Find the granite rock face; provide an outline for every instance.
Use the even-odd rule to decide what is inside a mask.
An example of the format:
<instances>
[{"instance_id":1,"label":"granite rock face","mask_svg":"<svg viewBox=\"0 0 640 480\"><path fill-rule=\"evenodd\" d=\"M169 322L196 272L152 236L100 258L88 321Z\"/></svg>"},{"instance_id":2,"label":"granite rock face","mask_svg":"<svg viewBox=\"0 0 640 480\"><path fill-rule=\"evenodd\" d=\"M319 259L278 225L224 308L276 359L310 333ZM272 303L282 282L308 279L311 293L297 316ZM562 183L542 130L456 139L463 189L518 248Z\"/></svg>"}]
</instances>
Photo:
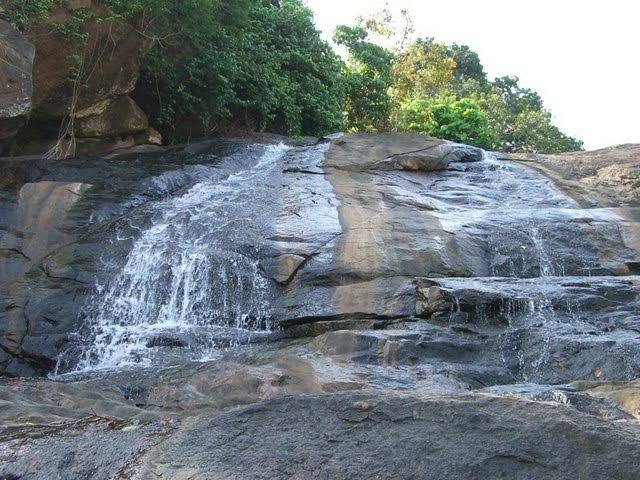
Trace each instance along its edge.
<instances>
[{"instance_id":1,"label":"granite rock face","mask_svg":"<svg viewBox=\"0 0 640 480\"><path fill-rule=\"evenodd\" d=\"M88 66L92 67L87 78L83 78L85 86L79 97L75 99L77 112L105 100L123 97L132 92L138 80L141 61L149 46L149 42L131 26L122 22L106 21L102 22L91 20L86 27L90 40L80 53ZM51 118L61 118L70 113L74 94L73 87L68 80L74 60L70 54L73 47L72 42L65 34L53 27L57 24L66 24L72 20L73 11L61 6L54 9L46 19L29 27L28 36L34 39L36 51L36 58L34 68L34 109L42 115ZM97 18L108 18L108 12L105 6L94 0L83 0L72 7L87 9Z\"/></svg>"},{"instance_id":2,"label":"granite rock face","mask_svg":"<svg viewBox=\"0 0 640 480\"><path fill-rule=\"evenodd\" d=\"M209 417L195 417L185 424L182 430L145 459L142 478L196 478L229 479L317 478L321 479L390 478L450 479L459 478L510 478L523 480L593 478L634 479L640 467L636 455L640 448L637 426L614 426L603 421L579 415L567 409L505 398L467 397L449 399L361 394L344 394L316 397L284 398Z\"/></svg>"},{"instance_id":3,"label":"granite rock face","mask_svg":"<svg viewBox=\"0 0 640 480\"><path fill-rule=\"evenodd\" d=\"M0 155L30 116L32 107L33 83L32 74L35 51L34 46L8 23L0 18Z\"/></svg>"},{"instance_id":4,"label":"granite rock face","mask_svg":"<svg viewBox=\"0 0 640 480\"><path fill-rule=\"evenodd\" d=\"M640 203L640 145L634 144L625 144L588 152L575 152L552 155L532 154L499 154L506 158L522 162L527 165L541 170L555 180L565 190L586 206L612 207L616 206L627 207L638 207Z\"/></svg>"},{"instance_id":5,"label":"granite rock face","mask_svg":"<svg viewBox=\"0 0 640 480\"><path fill-rule=\"evenodd\" d=\"M299 337L359 324L365 329L426 318L463 326L472 323L500 326L497 343L521 343L522 328L528 329L532 355L551 330L564 332L558 355L562 358L583 341L591 352L594 340L614 342L613 355L627 366L619 371L586 362L580 374L570 368L563 373L522 377L523 368L510 367L516 378L556 381L584 380L593 369L600 368L606 380L632 379L637 369L628 341L614 338L618 329L635 329L637 306L633 277L619 282L614 277L637 273L638 255L634 233L638 226L618 209L580 209L544 178L525 168L484 159L477 149L417 135L362 135L340 137L321 144L289 148L246 143L218 142L182 148L58 162L42 160L5 160L2 165L4 178L0 276L3 282L2 337L5 371L20 374L51 371L61 353L67 369L83 356L90 366L136 362L149 356L161 361L183 350L197 358L217 343L232 343L238 326L269 336L265 329ZM604 337L571 339L597 308L601 313L597 328ZM592 300L622 294L621 285L630 292L625 309ZM176 330L163 328L163 316L182 318L185 326ZM121 347L133 338L137 347L120 358ZM102 335L106 344L90 346L95 335ZM572 280L550 282L545 278L566 276ZM142 295L140 303L131 303L130 295ZM232 328L224 335L216 330L220 325ZM146 321L159 328L138 329ZM212 318L213 326L200 323L201 318ZM459 279L451 288L443 278ZM116 325L129 325L125 336ZM85 325L80 337L71 335ZM543 318L546 328L534 327ZM95 286L104 298L98 302Z\"/></svg>"},{"instance_id":6,"label":"granite rock face","mask_svg":"<svg viewBox=\"0 0 640 480\"><path fill-rule=\"evenodd\" d=\"M513 398L471 395L447 398L377 393L345 393L281 398L221 413L200 413L181 421L168 418L140 423L96 417L26 431L17 426L0 432L2 457L0 473L8 478L112 478L114 473L139 479L277 479L292 478L349 479L358 477L446 479L469 478L505 478L525 480L591 478L635 479L640 465L636 457L640 447L638 425L612 422L576 412L570 408Z\"/></svg>"},{"instance_id":7,"label":"granite rock face","mask_svg":"<svg viewBox=\"0 0 640 480\"><path fill-rule=\"evenodd\" d=\"M24 375L48 373L54 367L58 354L81 325L80 310L93 290L100 269L109 270L102 266L101 253L111 245L125 214L135 214L136 208L148 202L159 199L192 183L202 173L199 166L204 158L178 149L157 150L147 146L142 153L131 153L109 157L57 160L37 158L0 160L2 199L0 210L0 284L1 297L0 356L6 373ZM219 146L212 143L203 145L203 151L230 152L240 145L222 142ZM131 245L124 242L110 252L116 257ZM206 161L213 165L219 160L212 154Z\"/></svg>"},{"instance_id":8,"label":"granite rock face","mask_svg":"<svg viewBox=\"0 0 640 480\"><path fill-rule=\"evenodd\" d=\"M62 5L54 5L47 17L28 26L25 35L32 43L29 69L23 68L31 80L31 65L33 70L32 120L24 127L6 153L14 155L32 155L52 152L59 156L89 155L148 142L144 134L148 127L147 116L130 97L138 81L142 61L152 45L152 41L142 35L129 23L112 18L107 7L99 1L81 0ZM83 27L88 39L78 52L70 37L59 27L73 22L75 9L83 9L91 17ZM82 58L82 69L75 62L78 57ZM59 141L60 133L65 133Z\"/></svg>"},{"instance_id":9,"label":"granite rock face","mask_svg":"<svg viewBox=\"0 0 640 480\"><path fill-rule=\"evenodd\" d=\"M112 155L51 161L38 158L0 160L0 403L0 476L11 478L210 478L551 478L637 478L640 357L640 246L637 208L621 202L591 206L527 165L500 159L473 148L418 135L364 134L301 142L280 138L220 140L172 148L138 147Z\"/></svg>"}]
</instances>

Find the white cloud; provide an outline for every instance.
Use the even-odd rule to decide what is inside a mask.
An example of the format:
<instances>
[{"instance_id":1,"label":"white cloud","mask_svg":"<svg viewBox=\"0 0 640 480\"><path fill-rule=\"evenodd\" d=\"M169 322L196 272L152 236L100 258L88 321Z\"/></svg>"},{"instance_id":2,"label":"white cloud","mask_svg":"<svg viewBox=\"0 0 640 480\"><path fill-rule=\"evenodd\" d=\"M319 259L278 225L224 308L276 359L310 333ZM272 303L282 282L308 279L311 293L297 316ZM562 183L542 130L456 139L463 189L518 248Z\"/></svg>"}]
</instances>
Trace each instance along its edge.
<instances>
[{"instance_id":1,"label":"white cloud","mask_svg":"<svg viewBox=\"0 0 640 480\"><path fill-rule=\"evenodd\" d=\"M640 4L632 0L610 0L606 2L590 0L538 0L534 2L507 0L450 0L433 2L420 0L307 0L308 5L315 11L318 26L329 39L334 27L341 23L351 24L357 16L378 11L387 3L392 11L398 12L404 7L411 12L419 36L434 36L439 41L466 44L478 52L489 76L515 75L521 78L521 84L539 92L554 115L556 124L564 131L584 140L587 148L597 148L620 143L640 142L640 64L638 50L640 46Z\"/></svg>"}]
</instances>

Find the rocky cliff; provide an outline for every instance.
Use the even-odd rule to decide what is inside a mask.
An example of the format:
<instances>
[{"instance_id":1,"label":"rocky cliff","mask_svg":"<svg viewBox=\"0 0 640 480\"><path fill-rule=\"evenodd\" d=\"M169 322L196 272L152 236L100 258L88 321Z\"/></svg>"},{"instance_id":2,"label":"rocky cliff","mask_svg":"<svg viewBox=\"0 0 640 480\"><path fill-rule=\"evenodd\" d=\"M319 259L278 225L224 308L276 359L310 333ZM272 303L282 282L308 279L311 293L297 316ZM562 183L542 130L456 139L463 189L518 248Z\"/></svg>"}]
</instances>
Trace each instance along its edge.
<instances>
[{"instance_id":1,"label":"rocky cliff","mask_svg":"<svg viewBox=\"0 0 640 480\"><path fill-rule=\"evenodd\" d=\"M88 154L145 143L161 143L158 133L150 129L146 115L130 97L137 83L143 58L151 46L151 41L126 22L111 18L106 7L98 1L81 0L55 6L46 18L29 24L24 35L17 32L1 18L0 54L6 57L0 69L0 74L15 86L5 91L0 99L0 127L6 133L0 133L3 143L4 154L21 155L50 153L60 156ZM72 29L77 11L89 18L83 28L86 39L80 42L66 31Z\"/></svg>"},{"instance_id":2,"label":"rocky cliff","mask_svg":"<svg viewBox=\"0 0 640 480\"><path fill-rule=\"evenodd\" d=\"M2 87L2 93L0 93L0 155L28 119L31 112L33 87L32 82L32 71L35 51L33 46L21 35L17 32L4 20L0 19L0 83Z\"/></svg>"},{"instance_id":3,"label":"rocky cliff","mask_svg":"<svg viewBox=\"0 0 640 480\"><path fill-rule=\"evenodd\" d=\"M591 205L579 198L581 191L552 173L556 156L504 161L475 148L417 135L341 135L311 143L272 138L210 141L185 147L133 149L105 156L55 161L38 158L0 160L0 359L5 378L0 383L0 474L12 478L317 478L517 478L521 479L636 478L639 470L640 326L638 217L635 208L602 182L596 187L612 203Z\"/></svg>"}]
</instances>

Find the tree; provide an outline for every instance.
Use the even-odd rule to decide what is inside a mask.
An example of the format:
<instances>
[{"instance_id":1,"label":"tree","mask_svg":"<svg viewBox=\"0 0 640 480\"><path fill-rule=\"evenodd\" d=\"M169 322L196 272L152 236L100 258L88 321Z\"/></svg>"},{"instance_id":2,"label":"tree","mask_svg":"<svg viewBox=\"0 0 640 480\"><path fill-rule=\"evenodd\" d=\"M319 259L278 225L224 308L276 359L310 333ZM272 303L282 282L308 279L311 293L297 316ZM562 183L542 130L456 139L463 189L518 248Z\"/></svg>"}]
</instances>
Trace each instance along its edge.
<instances>
[{"instance_id":1,"label":"tree","mask_svg":"<svg viewBox=\"0 0 640 480\"><path fill-rule=\"evenodd\" d=\"M473 96L486 114L491 128L496 133L500 140L499 146L502 150L515 152L519 151L547 153L581 150L583 146L582 142L566 135L553 125L551 113L546 110L539 94L531 89L520 87L518 77L501 77L492 82L489 90L476 93Z\"/></svg>"},{"instance_id":2,"label":"tree","mask_svg":"<svg viewBox=\"0 0 640 480\"><path fill-rule=\"evenodd\" d=\"M320 135L339 130L343 127L342 112L344 102L343 63L314 27L312 14L300 0L220 0L216 3L206 0L151 0L163 3L165 24L157 27L159 37L176 33L173 19L180 18L182 29L152 52L141 77L137 98L165 134L177 140L192 135L201 135L227 128L243 128L272 131L292 135Z\"/></svg>"},{"instance_id":3,"label":"tree","mask_svg":"<svg viewBox=\"0 0 640 480\"><path fill-rule=\"evenodd\" d=\"M391 71L394 55L386 49L367 40L369 35L368 31L362 26L351 27L338 26L334 34L334 41L348 50L349 56L348 63L344 72L346 91L345 113L347 128L353 131L376 131L388 129L392 104L389 90L392 84L392 76Z\"/></svg>"},{"instance_id":4,"label":"tree","mask_svg":"<svg viewBox=\"0 0 640 480\"><path fill-rule=\"evenodd\" d=\"M552 124L551 114L547 111L543 109L541 110L527 110L518 115L515 120L515 124L514 133L512 137L515 150L526 152L555 153L582 150L583 143L561 132L557 127Z\"/></svg>"},{"instance_id":5,"label":"tree","mask_svg":"<svg viewBox=\"0 0 640 480\"><path fill-rule=\"evenodd\" d=\"M361 19L356 27L339 27L334 40L349 50L349 61L345 74L348 91L346 107L348 123L351 130L375 131L380 130L416 131L489 148L498 148L508 151L554 152L581 149L583 143L564 134L552 124L551 114L545 109L540 95L534 91L520 86L517 77L501 77L489 82L478 54L466 45L440 43L431 38L408 41L413 31L411 21L404 11L405 29L393 52L371 42L371 36L376 36L388 41L398 36L388 11L384 10L370 19Z\"/></svg>"},{"instance_id":6,"label":"tree","mask_svg":"<svg viewBox=\"0 0 640 480\"><path fill-rule=\"evenodd\" d=\"M405 50L398 53L393 63L393 91L394 99L400 104L418 98L432 98L451 94L454 90L456 63L450 55L449 51L445 45L437 43L432 39L423 39L413 43Z\"/></svg>"},{"instance_id":7,"label":"tree","mask_svg":"<svg viewBox=\"0 0 640 480\"><path fill-rule=\"evenodd\" d=\"M450 46L446 47L448 56L456 63L454 75L459 84L461 85L470 80L474 80L480 84L487 84L487 79L485 71L478 54L472 50L466 45L459 45L455 43Z\"/></svg>"}]
</instances>

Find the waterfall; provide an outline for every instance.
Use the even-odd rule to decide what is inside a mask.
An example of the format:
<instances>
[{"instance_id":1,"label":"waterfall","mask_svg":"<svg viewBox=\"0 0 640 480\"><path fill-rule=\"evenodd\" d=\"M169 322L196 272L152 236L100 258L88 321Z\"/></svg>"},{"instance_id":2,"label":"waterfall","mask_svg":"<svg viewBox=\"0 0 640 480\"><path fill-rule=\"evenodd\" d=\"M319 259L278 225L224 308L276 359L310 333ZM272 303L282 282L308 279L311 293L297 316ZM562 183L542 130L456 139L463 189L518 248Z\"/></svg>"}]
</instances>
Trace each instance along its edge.
<instances>
[{"instance_id":1,"label":"waterfall","mask_svg":"<svg viewBox=\"0 0 640 480\"><path fill-rule=\"evenodd\" d=\"M269 204L262 204L257 193L279 170L279 161L288 146L268 146L253 167L232 175L221 181L201 181L179 196L170 198L152 205L152 225L140 233L121 268L106 285L98 285L97 294L91 302L86 322L91 331L92 342L84 351L76 369L82 371L152 363L153 355L170 355L171 346L189 346L194 356L206 355L217 342L231 342L241 340L248 332L269 331L271 284L259 271L257 256L251 255L250 231L257 225L267 228ZM255 211L238 211L233 207L247 205L239 199L255 196Z\"/></svg>"},{"instance_id":2,"label":"waterfall","mask_svg":"<svg viewBox=\"0 0 640 480\"><path fill-rule=\"evenodd\" d=\"M334 248L344 255L376 254L376 248L400 251L399 260L415 255L416 265L392 258L372 274L435 281L451 299L449 323L454 329L471 323L503 359L502 366L523 382L552 378L558 339L569 345L575 335L593 339L599 317L593 312L601 305L606 318L615 323L613 295L620 285L611 279L627 259L618 226L610 211L582 209L543 175L516 162L505 162L486 152L482 161L460 164L439 172L357 172L351 178L322 166L330 143L298 148L257 145L220 161L204 158L201 165L165 173L160 182L165 198L135 199L122 232L104 258L112 265L83 310L85 328L59 362L58 372L86 372L134 366L158 367L219 358L228 347L274 338L272 329L283 320L331 315L336 291L346 283L350 295L357 295L357 283L350 283L351 268L357 271L369 258L342 258L334 263ZM416 204L429 211L402 226L391 208L375 224L399 244L373 243L362 251L349 247L338 214L345 202L360 203L369 211ZM339 181L352 181L361 189L370 188L362 200L358 189L338 201L330 175ZM440 233L432 245L411 240L423 234ZM598 338L617 339L617 333L603 328ZM176 191L174 178L191 187ZM116 252L126 249L121 259Z\"/></svg>"},{"instance_id":3,"label":"waterfall","mask_svg":"<svg viewBox=\"0 0 640 480\"><path fill-rule=\"evenodd\" d=\"M465 185L449 180L448 185L461 191L470 191L469 202L440 203L438 214L445 225L450 226L459 235L466 233L472 235L486 234L489 269L487 277L446 279L439 283L452 294L452 322L462 319L485 327L506 326L499 343L505 363L515 354L519 368L519 376L523 381L534 382L549 376L558 337L563 336L569 340L575 336L592 335L599 330L593 302L598 292L616 289L616 280L606 276L598 277L593 275L611 275L613 271L606 263L608 250L620 251L624 244L611 212L581 209L577 203L562 192L547 178L532 170L513 162L504 162L485 152L482 161L463 172ZM606 300L608 292L598 301L612 308ZM605 336L616 338L605 325ZM628 354L631 362L638 356L636 352ZM460 197L447 192L448 199ZM571 289L564 286L573 284L578 286Z\"/></svg>"}]
</instances>

